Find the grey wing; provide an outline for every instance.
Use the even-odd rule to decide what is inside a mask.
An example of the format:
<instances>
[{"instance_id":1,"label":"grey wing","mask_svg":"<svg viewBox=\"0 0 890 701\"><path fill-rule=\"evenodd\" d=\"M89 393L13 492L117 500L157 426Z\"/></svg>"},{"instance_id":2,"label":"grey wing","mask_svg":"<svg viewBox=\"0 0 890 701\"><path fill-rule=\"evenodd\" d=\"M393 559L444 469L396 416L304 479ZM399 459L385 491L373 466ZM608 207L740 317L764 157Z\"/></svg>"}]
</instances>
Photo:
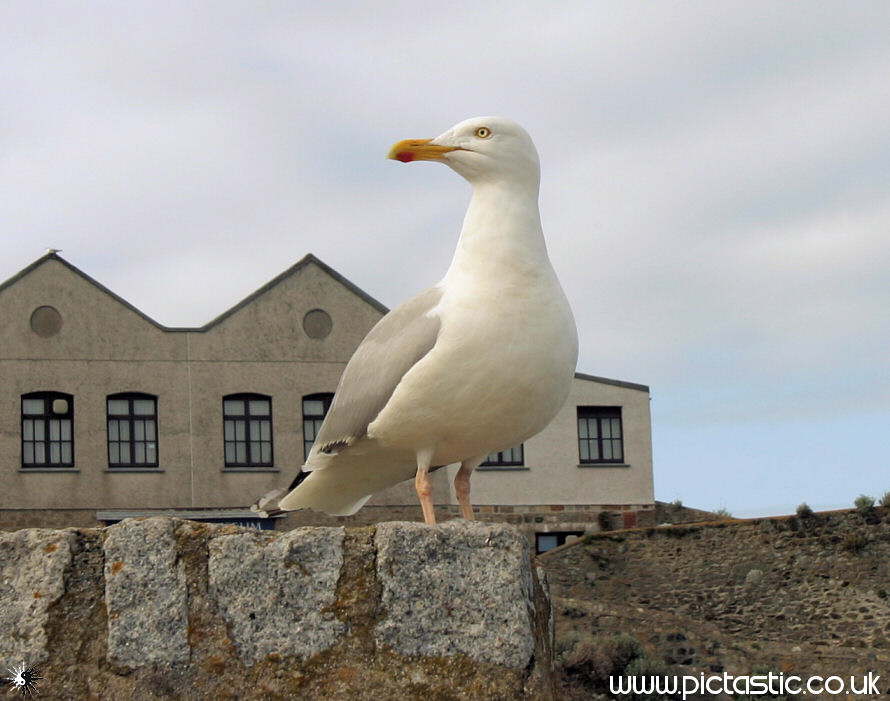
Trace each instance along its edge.
<instances>
[{"instance_id":1,"label":"grey wing","mask_svg":"<svg viewBox=\"0 0 890 701\"><path fill-rule=\"evenodd\" d=\"M404 375L434 347L440 327L439 318L427 313L439 303L442 293L435 287L420 293L387 314L370 331L351 358L342 375L331 406L310 453L335 453L341 451L366 434L368 426L377 416L389 400Z\"/></svg>"}]
</instances>

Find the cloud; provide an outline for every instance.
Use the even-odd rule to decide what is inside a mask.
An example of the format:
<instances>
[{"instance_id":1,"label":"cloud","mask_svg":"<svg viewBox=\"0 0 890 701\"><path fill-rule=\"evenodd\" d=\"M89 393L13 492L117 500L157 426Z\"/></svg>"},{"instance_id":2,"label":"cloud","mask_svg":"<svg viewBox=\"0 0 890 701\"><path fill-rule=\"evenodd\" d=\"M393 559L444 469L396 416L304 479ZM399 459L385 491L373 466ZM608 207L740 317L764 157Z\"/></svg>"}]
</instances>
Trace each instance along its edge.
<instances>
[{"instance_id":1,"label":"cloud","mask_svg":"<svg viewBox=\"0 0 890 701\"><path fill-rule=\"evenodd\" d=\"M485 113L510 115L529 127L543 158L542 212L549 249L574 308L582 341L581 370L651 384L664 427L790 420L797 416L852 416L887 406L888 291L890 287L890 118L888 5L820 3L803 10L793 3L727 2L700 4L531 3L196 3L4 4L0 11L0 109L0 201L2 278L12 274L51 246L164 324L203 324L311 250L390 307L438 279L447 267L468 195L467 185L444 167L385 162L386 147L399 138L433 136L462 118Z\"/></svg>"}]
</instances>

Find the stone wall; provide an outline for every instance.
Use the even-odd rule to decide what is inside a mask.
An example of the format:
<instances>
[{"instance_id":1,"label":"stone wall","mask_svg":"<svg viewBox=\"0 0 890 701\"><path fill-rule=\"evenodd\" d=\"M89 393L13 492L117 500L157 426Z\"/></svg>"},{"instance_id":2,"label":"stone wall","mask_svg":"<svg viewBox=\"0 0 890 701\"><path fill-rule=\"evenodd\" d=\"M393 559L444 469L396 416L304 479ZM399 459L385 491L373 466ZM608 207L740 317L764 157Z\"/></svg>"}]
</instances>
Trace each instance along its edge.
<instances>
[{"instance_id":1,"label":"stone wall","mask_svg":"<svg viewBox=\"0 0 890 701\"><path fill-rule=\"evenodd\" d=\"M366 528L314 527L275 533L166 518L129 519L107 529L23 530L0 533L0 669L23 663L37 666L43 678L38 688L42 698L334 699L437 698L553 698L550 606L547 595L532 564L526 539L510 526L455 521L435 528L413 523L388 523Z\"/></svg>"},{"instance_id":2,"label":"stone wall","mask_svg":"<svg viewBox=\"0 0 890 701\"><path fill-rule=\"evenodd\" d=\"M879 508L867 513L850 511L815 514L809 518L792 517L670 526L592 535L538 557L547 572L557 614L557 638L569 632L591 634L631 632L654 657L681 673L715 672L748 673L756 667L796 673L841 674L870 671L883 673L883 689L890 687L890 512Z\"/></svg>"},{"instance_id":3,"label":"stone wall","mask_svg":"<svg viewBox=\"0 0 890 701\"><path fill-rule=\"evenodd\" d=\"M539 505L483 505L475 507L476 520L489 523L506 523L514 526L527 535L532 543L535 532L566 531L596 532L600 530L599 515L601 511L609 511L612 528L656 525L656 511L651 504L561 504ZM393 521L424 521L419 504L407 505L365 506L353 516L335 517L312 511L296 511L274 521L276 532L307 526L358 527ZM106 525L96 520L96 509L0 509L0 531L33 528L95 527ZM437 519L442 522L459 517L459 506L439 504L435 508Z\"/></svg>"}]
</instances>

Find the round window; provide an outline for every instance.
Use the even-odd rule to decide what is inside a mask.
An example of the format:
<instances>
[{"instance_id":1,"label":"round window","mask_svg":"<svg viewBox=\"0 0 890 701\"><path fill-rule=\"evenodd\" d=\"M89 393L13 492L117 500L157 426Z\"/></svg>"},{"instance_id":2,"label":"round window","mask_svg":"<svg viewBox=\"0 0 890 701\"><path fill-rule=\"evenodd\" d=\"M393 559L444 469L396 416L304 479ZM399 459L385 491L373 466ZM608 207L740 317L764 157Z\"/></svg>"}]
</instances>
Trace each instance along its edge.
<instances>
[{"instance_id":1,"label":"round window","mask_svg":"<svg viewBox=\"0 0 890 701\"><path fill-rule=\"evenodd\" d=\"M328 336L332 329L332 320L329 314L321 309L315 309L308 312L303 319L303 329L310 338L318 339L322 339Z\"/></svg>"},{"instance_id":2,"label":"round window","mask_svg":"<svg viewBox=\"0 0 890 701\"><path fill-rule=\"evenodd\" d=\"M58 333L62 326L62 318L59 312L54 308L50 306L41 306L34 310L30 318L30 325L33 332L42 337L49 337Z\"/></svg>"}]
</instances>

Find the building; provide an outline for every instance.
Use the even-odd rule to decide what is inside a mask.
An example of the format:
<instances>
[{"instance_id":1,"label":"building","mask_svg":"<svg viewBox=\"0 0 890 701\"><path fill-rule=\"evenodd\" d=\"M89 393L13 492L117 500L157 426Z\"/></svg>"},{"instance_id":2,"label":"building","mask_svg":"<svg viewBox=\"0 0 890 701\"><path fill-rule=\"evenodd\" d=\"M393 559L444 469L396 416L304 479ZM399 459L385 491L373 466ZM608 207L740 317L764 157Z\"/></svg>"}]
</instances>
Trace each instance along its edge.
<instances>
[{"instance_id":1,"label":"building","mask_svg":"<svg viewBox=\"0 0 890 701\"><path fill-rule=\"evenodd\" d=\"M257 519L244 508L258 495L288 482L298 470L326 411L342 370L360 341L388 309L310 254L208 324L197 328L170 328L159 324L52 251L0 285L0 527L92 525L134 515L172 511L184 516L280 528L309 523L357 523L422 518L411 482L376 495L355 517L338 518L298 511L274 523ZM577 373L567 403L548 428L522 445L495 455L473 475L473 500L481 518L514 522L539 535L539 548L549 547L578 532L595 527L600 510L620 514L620 525L640 524L654 513L649 387ZM458 512L449 481L455 466L435 472L435 497L441 519Z\"/></svg>"}]
</instances>

